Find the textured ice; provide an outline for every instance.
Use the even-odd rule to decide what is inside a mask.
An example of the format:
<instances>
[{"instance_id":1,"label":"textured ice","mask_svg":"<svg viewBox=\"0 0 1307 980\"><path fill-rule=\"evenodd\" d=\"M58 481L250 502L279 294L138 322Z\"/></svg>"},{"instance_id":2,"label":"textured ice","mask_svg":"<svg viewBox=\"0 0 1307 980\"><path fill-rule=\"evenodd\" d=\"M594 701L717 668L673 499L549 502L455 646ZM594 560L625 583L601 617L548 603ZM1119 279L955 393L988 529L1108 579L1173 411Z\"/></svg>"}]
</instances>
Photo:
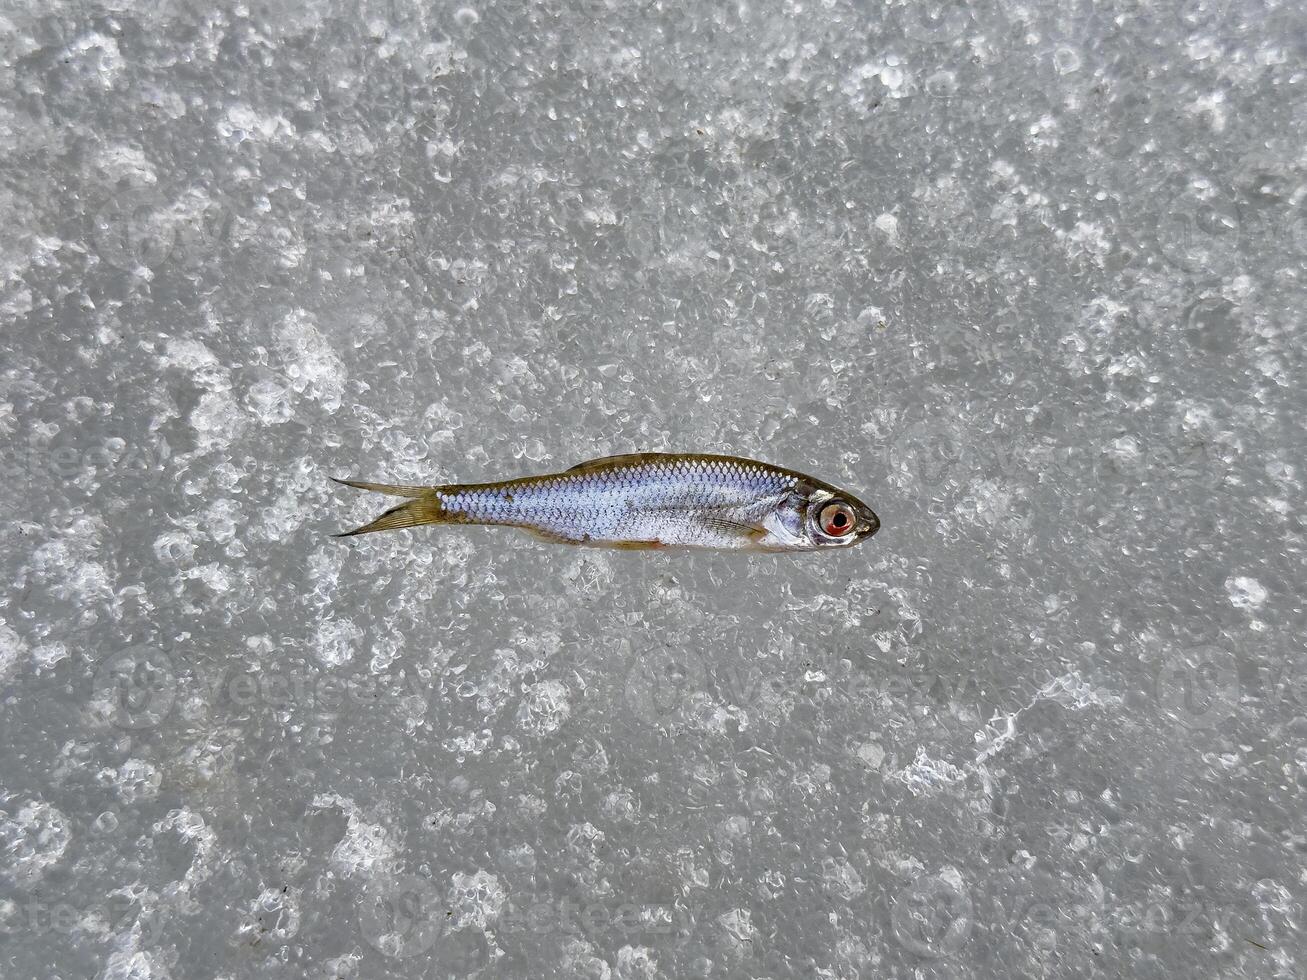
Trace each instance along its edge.
<instances>
[{"instance_id":1,"label":"textured ice","mask_svg":"<svg viewBox=\"0 0 1307 980\"><path fill-rule=\"evenodd\" d=\"M575 0L439 5L380 0L197 4L192 0L14 0L0 9L0 464L0 734L0 978L120 980L477 977L1298 977L1307 973L1302 856L1307 834L1307 616L1303 600L1307 230L1307 12L1283 0L1040 0L605 4ZM433 530L339 542L328 535L374 516L378 501L336 489L328 475L420 482L518 475L627 449L731 451L814 472L872 503L884 530L857 550L803 558L609 553L551 547L501 530Z\"/></svg>"}]
</instances>

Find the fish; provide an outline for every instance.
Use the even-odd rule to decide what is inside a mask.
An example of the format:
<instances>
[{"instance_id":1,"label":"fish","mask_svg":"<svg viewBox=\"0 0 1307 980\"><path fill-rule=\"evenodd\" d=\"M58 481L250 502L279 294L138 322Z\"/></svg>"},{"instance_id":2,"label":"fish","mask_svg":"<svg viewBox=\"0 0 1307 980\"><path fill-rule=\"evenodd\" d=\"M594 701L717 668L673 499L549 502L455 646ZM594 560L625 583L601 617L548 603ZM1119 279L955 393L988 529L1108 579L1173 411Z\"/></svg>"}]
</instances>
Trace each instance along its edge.
<instances>
[{"instance_id":1,"label":"fish","mask_svg":"<svg viewBox=\"0 0 1307 980\"><path fill-rule=\"evenodd\" d=\"M725 455L640 452L604 457L577 464L566 471L494 482L424 486L386 484L331 478L344 486L408 499L369 523L335 536L344 537L426 525L492 525L519 528L551 543L625 549L712 549L753 552L807 552L849 547L875 535L881 524L875 512L848 492L804 474L751 459Z\"/></svg>"}]
</instances>

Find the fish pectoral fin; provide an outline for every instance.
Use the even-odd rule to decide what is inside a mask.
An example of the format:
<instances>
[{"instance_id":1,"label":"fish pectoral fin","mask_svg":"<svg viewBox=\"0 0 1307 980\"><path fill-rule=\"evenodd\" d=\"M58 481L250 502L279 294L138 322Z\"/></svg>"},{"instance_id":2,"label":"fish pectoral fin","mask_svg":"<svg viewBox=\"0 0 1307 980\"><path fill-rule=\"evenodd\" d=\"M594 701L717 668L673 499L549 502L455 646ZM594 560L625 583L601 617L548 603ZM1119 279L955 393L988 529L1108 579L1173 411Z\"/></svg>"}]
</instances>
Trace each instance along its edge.
<instances>
[{"instance_id":1,"label":"fish pectoral fin","mask_svg":"<svg viewBox=\"0 0 1307 980\"><path fill-rule=\"evenodd\" d=\"M666 547L660 540L645 540L643 541L627 541L609 542L607 546L621 550L636 551L658 549Z\"/></svg>"},{"instance_id":2,"label":"fish pectoral fin","mask_svg":"<svg viewBox=\"0 0 1307 980\"><path fill-rule=\"evenodd\" d=\"M700 520L704 526L725 533L739 535L756 541L764 537L767 533L765 529L756 525L713 514L702 514Z\"/></svg>"}]
</instances>

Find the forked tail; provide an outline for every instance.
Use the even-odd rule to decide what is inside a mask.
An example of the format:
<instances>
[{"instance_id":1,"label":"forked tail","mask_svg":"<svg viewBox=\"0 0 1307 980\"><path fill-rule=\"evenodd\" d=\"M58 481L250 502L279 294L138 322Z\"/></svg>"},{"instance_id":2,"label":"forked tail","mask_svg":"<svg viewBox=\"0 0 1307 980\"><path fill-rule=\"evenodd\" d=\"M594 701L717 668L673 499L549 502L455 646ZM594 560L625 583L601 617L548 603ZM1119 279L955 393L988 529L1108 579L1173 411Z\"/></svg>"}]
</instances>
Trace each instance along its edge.
<instances>
[{"instance_id":1,"label":"forked tail","mask_svg":"<svg viewBox=\"0 0 1307 980\"><path fill-rule=\"evenodd\" d=\"M399 529L437 523L448 523L448 518L434 487L377 484L359 481L337 479L333 477L334 482L354 488L372 491L394 496L412 498L386 511L369 523L349 531L334 536L345 537L385 530Z\"/></svg>"}]
</instances>

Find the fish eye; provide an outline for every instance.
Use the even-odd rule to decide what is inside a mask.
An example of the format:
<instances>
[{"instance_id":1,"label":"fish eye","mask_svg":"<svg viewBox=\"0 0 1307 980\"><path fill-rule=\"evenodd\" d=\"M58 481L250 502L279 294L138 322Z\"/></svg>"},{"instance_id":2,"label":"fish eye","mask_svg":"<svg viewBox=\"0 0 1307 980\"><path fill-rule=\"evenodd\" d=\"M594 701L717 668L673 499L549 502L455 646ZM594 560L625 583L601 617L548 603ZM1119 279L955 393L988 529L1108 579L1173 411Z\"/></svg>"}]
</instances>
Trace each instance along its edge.
<instances>
[{"instance_id":1,"label":"fish eye","mask_svg":"<svg viewBox=\"0 0 1307 980\"><path fill-rule=\"evenodd\" d=\"M824 507L818 515L818 525L825 534L832 537L842 537L852 532L856 524L855 516L852 510L848 505L841 502L833 502Z\"/></svg>"}]
</instances>

